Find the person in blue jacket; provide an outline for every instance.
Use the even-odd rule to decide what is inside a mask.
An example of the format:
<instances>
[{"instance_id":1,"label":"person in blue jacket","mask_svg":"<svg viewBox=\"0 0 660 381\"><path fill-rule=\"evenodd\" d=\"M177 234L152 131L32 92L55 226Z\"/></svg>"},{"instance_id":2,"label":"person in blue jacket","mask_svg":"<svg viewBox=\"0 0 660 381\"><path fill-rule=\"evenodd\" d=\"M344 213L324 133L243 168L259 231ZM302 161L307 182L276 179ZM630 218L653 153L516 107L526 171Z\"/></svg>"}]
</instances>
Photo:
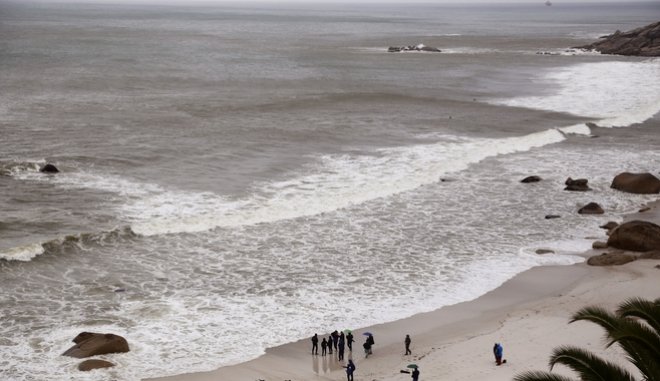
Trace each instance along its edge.
<instances>
[{"instance_id":1,"label":"person in blue jacket","mask_svg":"<svg viewBox=\"0 0 660 381\"><path fill-rule=\"evenodd\" d=\"M350 359L349 358L347 366L345 366L347 375L347 381L353 381L353 373L355 372L356 368L356 367L352 360Z\"/></svg>"},{"instance_id":2,"label":"person in blue jacket","mask_svg":"<svg viewBox=\"0 0 660 381\"><path fill-rule=\"evenodd\" d=\"M501 344L499 343L495 343L493 349L493 351L495 358L496 363L498 366L502 364L503 348Z\"/></svg>"}]
</instances>

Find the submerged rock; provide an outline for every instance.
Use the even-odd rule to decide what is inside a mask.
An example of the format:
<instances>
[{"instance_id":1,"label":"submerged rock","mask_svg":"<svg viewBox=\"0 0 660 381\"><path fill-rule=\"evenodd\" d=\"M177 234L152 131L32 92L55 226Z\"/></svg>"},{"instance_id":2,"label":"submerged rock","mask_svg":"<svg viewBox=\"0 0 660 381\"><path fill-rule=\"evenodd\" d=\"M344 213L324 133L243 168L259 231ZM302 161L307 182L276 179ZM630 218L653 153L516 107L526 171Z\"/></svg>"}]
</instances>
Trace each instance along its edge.
<instances>
[{"instance_id":1,"label":"submerged rock","mask_svg":"<svg viewBox=\"0 0 660 381\"><path fill-rule=\"evenodd\" d=\"M532 183L541 181L541 179L539 176L533 175L534 176L529 176L525 178L520 181L522 183Z\"/></svg>"},{"instance_id":2,"label":"submerged rock","mask_svg":"<svg viewBox=\"0 0 660 381\"><path fill-rule=\"evenodd\" d=\"M127 341L122 337L117 335L86 332L82 332L72 340L76 344L63 353L62 355L78 358L83 358L110 353L122 353L130 351Z\"/></svg>"},{"instance_id":3,"label":"submerged rock","mask_svg":"<svg viewBox=\"0 0 660 381\"><path fill-rule=\"evenodd\" d=\"M82 362L78 365L78 369L81 371L90 371L96 369L106 368L113 367L116 365L112 363L104 360L96 359L90 359Z\"/></svg>"},{"instance_id":4,"label":"submerged rock","mask_svg":"<svg viewBox=\"0 0 660 381\"><path fill-rule=\"evenodd\" d=\"M419 51L430 52L442 52L439 48L427 46L423 44L419 44L417 45L413 45L397 47L398 46L391 46L388 48L388 52L399 52L416 51L421 52Z\"/></svg>"},{"instance_id":5,"label":"submerged rock","mask_svg":"<svg viewBox=\"0 0 660 381\"><path fill-rule=\"evenodd\" d=\"M39 169L40 172L45 173L58 173L60 172L58 168L55 165L48 163Z\"/></svg>"},{"instance_id":6,"label":"submerged rock","mask_svg":"<svg viewBox=\"0 0 660 381\"><path fill-rule=\"evenodd\" d=\"M601 37L601 40L591 44L579 47L577 49L585 49L594 50L604 54L611 54L631 56L660 56L660 21L652 24L629 31L625 32L617 31L610 35Z\"/></svg>"},{"instance_id":7,"label":"submerged rock","mask_svg":"<svg viewBox=\"0 0 660 381\"><path fill-rule=\"evenodd\" d=\"M591 202L579 209L578 212L580 214L604 214L604 211L600 205L594 202Z\"/></svg>"},{"instance_id":8,"label":"submerged rock","mask_svg":"<svg viewBox=\"0 0 660 381\"><path fill-rule=\"evenodd\" d=\"M570 176L565 182L566 188L565 186L564 190L573 191L587 191L591 189L588 186L588 180L586 179L572 179Z\"/></svg>"}]
</instances>

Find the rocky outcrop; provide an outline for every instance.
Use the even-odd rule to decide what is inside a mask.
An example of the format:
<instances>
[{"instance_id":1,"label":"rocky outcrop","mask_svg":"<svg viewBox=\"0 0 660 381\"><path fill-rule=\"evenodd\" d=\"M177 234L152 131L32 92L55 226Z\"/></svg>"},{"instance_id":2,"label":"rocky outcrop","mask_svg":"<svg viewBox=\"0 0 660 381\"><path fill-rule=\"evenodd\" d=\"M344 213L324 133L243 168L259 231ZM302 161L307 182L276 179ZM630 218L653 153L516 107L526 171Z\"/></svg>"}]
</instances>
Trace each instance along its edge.
<instances>
[{"instance_id":1,"label":"rocky outcrop","mask_svg":"<svg viewBox=\"0 0 660 381\"><path fill-rule=\"evenodd\" d=\"M522 183L532 183L541 181L541 178L538 176L529 176L519 181Z\"/></svg>"},{"instance_id":2,"label":"rocky outcrop","mask_svg":"<svg viewBox=\"0 0 660 381\"><path fill-rule=\"evenodd\" d=\"M565 186L564 190L573 191L587 191L591 189L588 186L588 180L586 179L572 179L570 176L565 182L566 188Z\"/></svg>"},{"instance_id":3,"label":"rocky outcrop","mask_svg":"<svg viewBox=\"0 0 660 381\"><path fill-rule=\"evenodd\" d=\"M655 250L660 250L660 226L650 222L637 220L624 223L611 231L607 242L608 246L624 250L643 252Z\"/></svg>"},{"instance_id":4,"label":"rocky outcrop","mask_svg":"<svg viewBox=\"0 0 660 381\"><path fill-rule=\"evenodd\" d=\"M631 255L623 253L604 253L604 254L596 256L591 257L587 260L587 264L593 266L605 266L622 265L633 261L637 258Z\"/></svg>"},{"instance_id":5,"label":"rocky outcrop","mask_svg":"<svg viewBox=\"0 0 660 381\"><path fill-rule=\"evenodd\" d=\"M649 173L631 173L626 172L616 175L612 182L611 188L629 193L642 194L655 194L660 193L660 179Z\"/></svg>"},{"instance_id":6,"label":"rocky outcrop","mask_svg":"<svg viewBox=\"0 0 660 381\"><path fill-rule=\"evenodd\" d=\"M82 362L78 365L78 370L83 371L90 371L96 369L106 368L113 367L116 365L112 363L104 360L94 359L90 359Z\"/></svg>"},{"instance_id":7,"label":"rocky outcrop","mask_svg":"<svg viewBox=\"0 0 660 381\"><path fill-rule=\"evenodd\" d=\"M45 173L58 173L60 172L58 168L54 165L49 163L47 164L46 164L39 169L40 172Z\"/></svg>"},{"instance_id":8,"label":"rocky outcrop","mask_svg":"<svg viewBox=\"0 0 660 381\"><path fill-rule=\"evenodd\" d=\"M631 56L660 56L660 21L652 24L629 31L625 32L617 31L613 34L601 37L600 41L584 46L576 48L583 49L594 50L604 54L611 54Z\"/></svg>"},{"instance_id":9,"label":"rocky outcrop","mask_svg":"<svg viewBox=\"0 0 660 381\"><path fill-rule=\"evenodd\" d=\"M76 344L63 353L62 355L78 358L84 358L92 356L110 353L122 353L130 351L127 341L122 337L117 335L86 332L82 332L72 340Z\"/></svg>"},{"instance_id":10,"label":"rocky outcrop","mask_svg":"<svg viewBox=\"0 0 660 381\"><path fill-rule=\"evenodd\" d=\"M591 202L578 210L578 214L604 214L604 211L600 205L594 202Z\"/></svg>"},{"instance_id":11,"label":"rocky outcrop","mask_svg":"<svg viewBox=\"0 0 660 381\"><path fill-rule=\"evenodd\" d=\"M391 46L388 48L388 52L405 52L409 51L428 52L442 52L439 48L427 46L423 44L419 44L417 45L413 45L397 47L398 46Z\"/></svg>"}]
</instances>

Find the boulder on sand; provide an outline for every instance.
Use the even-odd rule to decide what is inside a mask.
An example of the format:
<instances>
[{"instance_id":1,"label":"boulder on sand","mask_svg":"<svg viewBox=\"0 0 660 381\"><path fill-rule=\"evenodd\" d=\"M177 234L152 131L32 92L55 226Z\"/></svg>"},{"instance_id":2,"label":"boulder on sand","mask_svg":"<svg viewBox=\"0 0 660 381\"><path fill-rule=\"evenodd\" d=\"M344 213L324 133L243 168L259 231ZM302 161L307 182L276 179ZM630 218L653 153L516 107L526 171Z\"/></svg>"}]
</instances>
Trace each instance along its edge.
<instances>
[{"instance_id":1,"label":"boulder on sand","mask_svg":"<svg viewBox=\"0 0 660 381\"><path fill-rule=\"evenodd\" d=\"M607 242L608 246L624 250L643 252L654 250L660 250L660 226L647 221L634 220L621 224L611 232Z\"/></svg>"},{"instance_id":2,"label":"boulder on sand","mask_svg":"<svg viewBox=\"0 0 660 381\"><path fill-rule=\"evenodd\" d=\"M130 351L127 341L122 337L117 335L86 332L82 332L72 340L76 344L63 353L62 355L78 358L84 358L92 356L110 353L122 353Z\"/></svg>"},{"instance_id":3,"label":"boulder on sand","mask_svg":"<svg viewBox=\"0 0 660 381\"><path fill-rule=\"evenodd\" d=\"M631 173L626 172L616 175L612 182L611 188L619 190L624 192L638 194L655 194L660 193L660 179L650 173Z\"/></svg>"},{"instance_id":4,"label":"boulder on sand","mask_svg":"<svg viewBox=\"0 0 660 381\"><path fill-rule=\"evenodd\" d=\"M590 257L587 261L587 264L593 266L605 266L622 265L634 261L635 257L631 255L622 253L603 253L605 254Z\"/></svg>"}]
</instances>

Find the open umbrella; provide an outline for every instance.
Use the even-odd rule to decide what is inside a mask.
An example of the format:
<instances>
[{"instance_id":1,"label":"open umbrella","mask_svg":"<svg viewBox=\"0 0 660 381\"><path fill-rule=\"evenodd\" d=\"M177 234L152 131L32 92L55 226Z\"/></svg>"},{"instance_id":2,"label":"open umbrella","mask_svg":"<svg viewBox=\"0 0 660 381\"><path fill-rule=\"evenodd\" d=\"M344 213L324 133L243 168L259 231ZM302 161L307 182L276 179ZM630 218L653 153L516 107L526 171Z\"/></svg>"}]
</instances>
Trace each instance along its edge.
<instances>
[{"instance_id":1,"label":"open umbrella","mask_svg":"<svg viewBox=\"0 0 660 381\"><path fill-rule=\"evenodd\" d=\"M363 335L367 336L371 336L373 334L369 332L364 332Z\"/></svg>"},{"instance_id":2,"label":"open umbrella","mask_svg":"<svg viewBox=\"0 0 660 381\"><path fill-rule=\"evenodd\" d=\"M414 364L410 364L406 366L408 367L406 368L410 368L414 369L418 368L418 365Z\"/></svg>"},{"instance_id":3,"label":"open umbrella","mask_svg":"<svg viewBox=\"0 0 660 381\"><path fill-rule=\"evenodd\" d=\"M345 329L343 332L346 334L348 334L352 332L350 329Z\"/></svg>"}]
</instances>

